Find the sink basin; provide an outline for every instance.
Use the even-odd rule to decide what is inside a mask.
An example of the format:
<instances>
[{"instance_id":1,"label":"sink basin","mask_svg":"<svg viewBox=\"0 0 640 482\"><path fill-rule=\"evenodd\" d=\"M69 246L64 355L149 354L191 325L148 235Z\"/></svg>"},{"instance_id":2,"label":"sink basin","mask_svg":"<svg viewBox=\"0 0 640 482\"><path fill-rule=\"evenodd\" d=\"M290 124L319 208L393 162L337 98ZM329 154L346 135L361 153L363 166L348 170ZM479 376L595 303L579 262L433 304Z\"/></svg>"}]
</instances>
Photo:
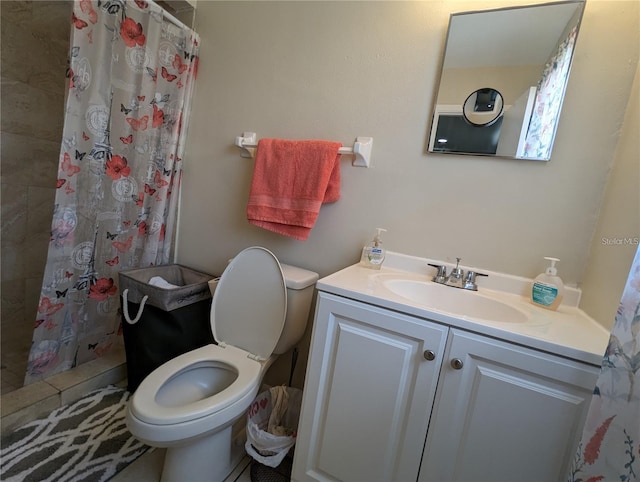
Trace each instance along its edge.
<instances>
[{"instance_id":1,"label":"sink basin","mask_svg":"<svg viewBox=\"0 0 640 482\"><path fill-rule=\"evenodd\" d=\"M495 299L483 296L477 292L445 286L431 282L405 279L389 279L383 281L383 285L389 290L397 295L413 302L438 311L469 318L490 321L514 323L524 323L528 321L528 315L508 304Z\"/></svg>"}]
</instances>

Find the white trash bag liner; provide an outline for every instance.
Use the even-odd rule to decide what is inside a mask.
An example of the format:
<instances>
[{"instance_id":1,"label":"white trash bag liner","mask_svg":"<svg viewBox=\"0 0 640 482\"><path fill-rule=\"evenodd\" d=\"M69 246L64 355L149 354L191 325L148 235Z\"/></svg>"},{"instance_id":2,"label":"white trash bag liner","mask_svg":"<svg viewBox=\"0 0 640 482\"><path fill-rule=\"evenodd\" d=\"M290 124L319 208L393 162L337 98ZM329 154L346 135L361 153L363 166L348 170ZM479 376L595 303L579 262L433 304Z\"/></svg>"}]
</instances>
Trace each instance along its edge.
<instances>
[{"instance_id":1,"label":"white trash bag liner","mask_svg":"<svg viewBox=\"0 0 640 482\"><path fill-rule=\"evenodd\" d=\"M249 408L247 426L247 440L245 444L246 452L256 461L270 467L277 467L295 444L302 400L302 390L283 386L276 386L267 391L260 393Z\"/></svg>"}]
</instances>

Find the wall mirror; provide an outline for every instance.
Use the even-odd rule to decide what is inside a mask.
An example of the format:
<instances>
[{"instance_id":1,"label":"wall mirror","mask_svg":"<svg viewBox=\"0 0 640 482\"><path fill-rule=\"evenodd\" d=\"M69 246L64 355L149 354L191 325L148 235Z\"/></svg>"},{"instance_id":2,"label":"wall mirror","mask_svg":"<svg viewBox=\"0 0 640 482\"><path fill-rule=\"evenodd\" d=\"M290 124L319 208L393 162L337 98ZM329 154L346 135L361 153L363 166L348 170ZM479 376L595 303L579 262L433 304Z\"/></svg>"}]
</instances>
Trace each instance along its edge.
<instances>
[{"instance_id":1,"label":"wall mirror","mask_svg":"<svg viewBox=\"0 0 640 482\"><path fill-rule=\"evenodd\" d=\"M429 137L428 152L479 155L546 161L550 158L585 2L581 0L473 12L455 13L450 16L445 52Z\"/></svg>"}]
</instances>

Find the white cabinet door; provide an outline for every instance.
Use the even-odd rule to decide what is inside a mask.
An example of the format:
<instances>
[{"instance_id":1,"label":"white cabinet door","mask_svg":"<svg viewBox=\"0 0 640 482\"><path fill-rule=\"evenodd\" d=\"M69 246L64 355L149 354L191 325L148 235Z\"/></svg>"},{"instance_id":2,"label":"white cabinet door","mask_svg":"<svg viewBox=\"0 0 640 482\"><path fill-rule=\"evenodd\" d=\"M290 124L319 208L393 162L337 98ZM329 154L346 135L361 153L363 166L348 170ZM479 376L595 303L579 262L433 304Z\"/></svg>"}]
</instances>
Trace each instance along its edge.
<instances>
[{"instance_id":1,"label":"white cabinet door","mask_svg":"<svg viewBox=\"0 0 640 482\"><path fill-rule=\"evenodd\" d=\"M322 480L367 481L411 481L417 478L439 370L442 362L448 327L320 292L316 314L303 398L303 406L296 445L292 477L293 481Z\"/></svg>"},{"instance_id":2,"label":"white cabinet door","mask_svg":"<svg viewBox=\"0 0 640 482\"><path fill-rule=\"evenodd\" d=\"M451 329L419 477L420 481L471 481L475 482L524 481L565 481L578 440L599 370L594 367L474 334ZM463 365L456 364L457 369L452 366L452 360L459 360Z\"/></svg>"}]
</instances>

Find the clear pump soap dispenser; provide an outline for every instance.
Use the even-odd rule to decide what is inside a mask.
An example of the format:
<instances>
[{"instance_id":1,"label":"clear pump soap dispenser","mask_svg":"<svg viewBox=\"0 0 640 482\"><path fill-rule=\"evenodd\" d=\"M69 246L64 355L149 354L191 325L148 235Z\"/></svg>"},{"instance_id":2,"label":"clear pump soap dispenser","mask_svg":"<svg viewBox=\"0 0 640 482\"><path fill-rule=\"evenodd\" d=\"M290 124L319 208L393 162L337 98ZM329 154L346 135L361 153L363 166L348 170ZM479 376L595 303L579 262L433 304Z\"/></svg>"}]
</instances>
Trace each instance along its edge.
<instances>
[{"instance_id":1,"label":"clear pump soap dispenser","mask_svg":"<svg viewBox=\"0 0 640 482\"><path fill-rule=\"evenodd\" d=\"M381 232L386 232L386 229L381 228L377 228L377 233L371 242L363 247L360 265L372 269L380 269L384 260L386 252L381 239Z\"/></svg>"},{"instance_id":2,"label":"clear pump soap dispenser","mask_svg":"<svg viewBox=\"0 0 640 482\"><path fill-rule=\"evenodd\" d=\"M533 304L549 310L556 310L562 301L564 294L564 286L561 278L557 276L557 270L554 263L561 261L558 258L546 257L544 259L548 260L552 263L545 271L536 277L532 285L531 300Z\"/></svg>"}]
</instances>

